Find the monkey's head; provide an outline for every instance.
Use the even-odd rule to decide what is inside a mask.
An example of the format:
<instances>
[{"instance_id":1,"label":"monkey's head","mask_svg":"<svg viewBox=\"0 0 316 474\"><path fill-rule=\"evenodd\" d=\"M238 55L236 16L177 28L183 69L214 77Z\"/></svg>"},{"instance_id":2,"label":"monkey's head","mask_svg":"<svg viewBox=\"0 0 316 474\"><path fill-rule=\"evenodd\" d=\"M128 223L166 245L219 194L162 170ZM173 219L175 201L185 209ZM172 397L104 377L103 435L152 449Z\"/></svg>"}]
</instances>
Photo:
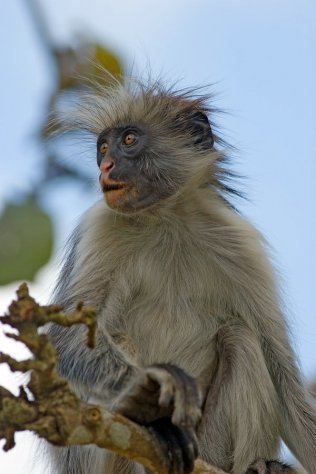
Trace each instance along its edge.
<instances>
[{"instance_id":1,"label":"monkey's head","mask_svg":"<svg viewBox=\"0 0 316 474\"><path fill-rule=\"evenodd\" d=\"M210 110L204 97L194 96L194 92L173 92L156 83L148 86L138 84L133 87L125 87L119 84L112 89L89 95L85 99L76 116L76 121L79 126L97 135L97 164L100 170L100 184L106 200L111 208L124 213L141 211L177 198L187 192L210 184L219 155L214 149L214 136L209 117Z\"/></svg>"}]
</instances>

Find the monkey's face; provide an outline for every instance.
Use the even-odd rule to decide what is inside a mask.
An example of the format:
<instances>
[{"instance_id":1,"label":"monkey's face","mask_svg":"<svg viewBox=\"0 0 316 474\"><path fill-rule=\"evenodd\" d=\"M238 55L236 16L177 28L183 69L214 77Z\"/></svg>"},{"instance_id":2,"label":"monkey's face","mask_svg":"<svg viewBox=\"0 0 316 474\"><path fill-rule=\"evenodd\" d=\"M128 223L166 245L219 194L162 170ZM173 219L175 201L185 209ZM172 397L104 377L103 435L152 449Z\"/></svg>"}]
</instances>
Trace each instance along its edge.
<instances>
[{"instance_id":1,"label":"monkey's face","mask_svg":"<svg viewBox=\"0 0 316 474\"><path fill-rule=\"evenodd\" d=\"M212 132L206 115L193 109L178 114L164 123L152 122L151 127L134 123L118 125L104 130L98 137L97 146L97 160L100 171L100 184L107 203L113 209L123 212L136 212L160 204L162 200L174 195L181 189L198 168L201 155L205 164L205 149L211 150L213 142Z\"/></svg>"},{"instance_id":2,"label":"monkey's face","mask_svg":"<svg viewBox=\"0 0 316 474\"><path fill-rule=\"evenodd\" d=\"M100 134L97 144L97 160L100 171L100 184L106 200L109 206L114 209L124 212L131 212L140 210L151 206L168 194L162 186L158 187L156 181L148 168L150 139L148 131L139 126L133 125L124 125L105 130Z\"/></svg>"}]
</instances>

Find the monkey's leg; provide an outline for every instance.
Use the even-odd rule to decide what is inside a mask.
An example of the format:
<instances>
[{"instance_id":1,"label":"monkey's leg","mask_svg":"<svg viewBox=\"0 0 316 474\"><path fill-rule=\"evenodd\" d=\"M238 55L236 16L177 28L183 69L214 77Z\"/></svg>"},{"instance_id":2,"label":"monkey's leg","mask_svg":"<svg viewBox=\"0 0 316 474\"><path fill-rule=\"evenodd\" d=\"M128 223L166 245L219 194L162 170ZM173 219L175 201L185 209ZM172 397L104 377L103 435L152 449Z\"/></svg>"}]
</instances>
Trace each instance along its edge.
<instances>
[{"instance_id":1,"label":"monkey's leg","mask_svg":"<svg viewBox=\"0 0 316 474\"><path fill-rule=\"evenodd\" d=\"M199 454L207 461L225 470L231 471L235 474L244 474L255 459L275 459L278 448L280 430L278 412L278 399L267 368L260 344L253 332L240 320L229 322L226 326L221 328L217 336L218 366L202 410L202 420L198 430L199 444Z\"/></svg>"}]
</instances>

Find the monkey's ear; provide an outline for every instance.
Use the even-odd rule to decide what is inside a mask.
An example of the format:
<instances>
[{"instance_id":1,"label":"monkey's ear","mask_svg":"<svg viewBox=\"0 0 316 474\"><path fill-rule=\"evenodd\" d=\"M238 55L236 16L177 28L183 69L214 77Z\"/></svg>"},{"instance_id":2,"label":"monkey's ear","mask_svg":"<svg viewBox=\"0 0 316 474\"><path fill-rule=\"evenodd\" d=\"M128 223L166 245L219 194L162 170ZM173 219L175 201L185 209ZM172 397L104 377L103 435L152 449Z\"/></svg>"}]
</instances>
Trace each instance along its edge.
<instances>
[{"instance_id":1,"label":"monkey's ear","mask_svg":"<svg viewBox=\"0 0 316 474\"><path fill-rule=\"evenodd\" d=\"M191 130L194 137L194 144L198 145L204 148L212 148L214 143L214 139L210 123L206 114L200 111L194 111L191 116L190 125Z\"/></svg>"},{"instance_id":2,"label":"monkey's ear","mask_svg":"<svg viewBox=\"0 0 316 474\"><path fill-rule=\"evenodd\" d=\"M184 122L186 130L189 130L193 138L193 143L200 148L207 149L212 148L214 144L214 138L210 124L207 115L203 112L199 110L193 109L195 110L189 109L178 117L182 123Z\"/></svg>"}]
</instances>

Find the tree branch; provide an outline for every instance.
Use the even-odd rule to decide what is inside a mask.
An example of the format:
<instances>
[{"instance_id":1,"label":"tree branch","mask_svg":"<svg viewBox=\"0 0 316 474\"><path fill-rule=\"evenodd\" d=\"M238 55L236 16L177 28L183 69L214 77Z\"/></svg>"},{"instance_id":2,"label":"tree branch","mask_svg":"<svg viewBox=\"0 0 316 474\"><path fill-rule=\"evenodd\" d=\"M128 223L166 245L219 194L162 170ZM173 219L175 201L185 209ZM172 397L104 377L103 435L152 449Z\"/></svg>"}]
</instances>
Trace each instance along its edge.
<instances>
[{"instance_id":1,"label":"tree branch","mask_svg":"<svg viewBox=\"0 0 316 474\"><path fill-rule=\"evenodd\" d=\"M87 328L87 345L94 348L96 323L95 313L92 309L79 304L72 314L63 314L59 305L41 306L29 295L27 284L22 284L17 291L17 300L12 302L6 315L1 318L1 322L17 330L18 334L6 333L8 337L24 343L35 357L20 362L8 355L0 353L0 363L7 363L12 371L31 372L30 380L24 389L21 385L19 395L15 396L4 388L0 386L0 439L6 439L3 449L7 451L15 445L14 436L16 432L30 430L57 446L94 444L102 448L108 449L144 465L152 471L161 474L170 474L169 458L166 445L155 437L154 433L118 414L111 413L98 406L85 403L77 398L71 391L66 380L59 376L56 369L57 353L45 334L39 334L38 328L50 322L54 322L66 326L74 324L85 324ZM195 463L194 474L226 474L221 470L198 459Z\"/></svg>"}]
</instances>

